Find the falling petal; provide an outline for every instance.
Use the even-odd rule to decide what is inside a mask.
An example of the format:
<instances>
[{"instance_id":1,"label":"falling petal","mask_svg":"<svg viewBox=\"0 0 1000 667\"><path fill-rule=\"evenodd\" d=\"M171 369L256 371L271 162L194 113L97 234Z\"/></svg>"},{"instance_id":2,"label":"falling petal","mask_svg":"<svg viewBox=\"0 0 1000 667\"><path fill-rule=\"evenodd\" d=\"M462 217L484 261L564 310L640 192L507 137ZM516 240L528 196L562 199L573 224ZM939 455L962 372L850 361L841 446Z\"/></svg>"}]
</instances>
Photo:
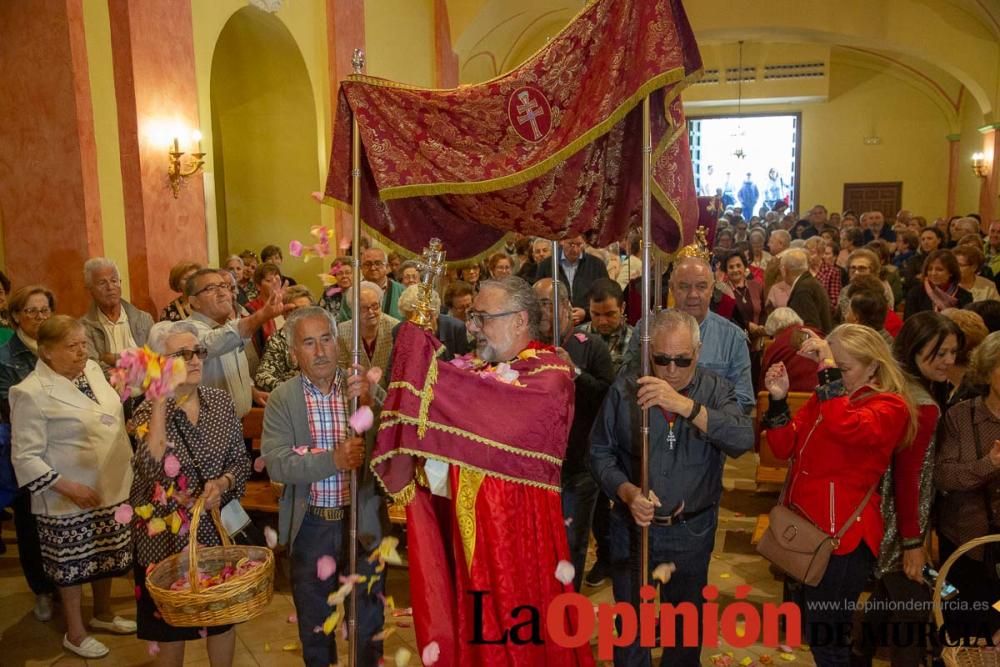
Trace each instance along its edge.
<instances>
[{"instance_id":1,"label":"falling petal","mask_svg":"<svg viewBox=\"0 0 1000 667\"><path fill-rule=\"evenodd\" d=\"M156 536L166 530L166 523L162 518L156 517L147 522L147 534L151 537Z\"/></svg>"},{"instance_id":2,"label":"falling petal","mask_svg":"<svg viewBox=\"0 0 1000 667\"><path fill-rule=\"evenodd\" d=\"M342 615L342 605L337 605L333 612L329 615L322 626L322 630L325 634L329 635L334 632L340 623Z\"/></svg>"},{"instance_id":3,"label":"falling petal","mask_svg":"<svg viewBox=\"0 0 1000 667\"><path fill-rule=\"evenodd\" d=\"M291 652L297 650L298 646L298 641L293 641L287 643L283 645L282 650Z\"/></svg>"},{"instance_id":4,"label":"falling petal","mask_svg":"<svg viewBox=\"0 0 1000 667\"><path fill-rule=\"evenodd\" d=\"M440 647L436 641L432 641L426 645L421 653L421 658L423 665L427 666L434 665L440 658Z\"/></svg>"},{"instance_id":5,"label":"falling petal","mask_svg":"<svg viewBox=\"0 0 1000 667\"><path fill-rule=\"evenodd\" d=\"M172 479L181 473L181 462L177 460L177 457L172 454L168 454L163 457L163 471L166 476Z\"/></svg>"},{"instance_id":6,"label":"falling petal","mask_svg":"<svg viewBox=\"0 0 1000 667\"><path fill-rule=\"evenodd\" d=\"M296 240L294 240L289 243L289 254L294 257L301 257L303 250L303 244Z\"/></svg>"},{"instance_id":7,"label":"falling petal","mask_svg":"<svg viewBox=\"0 0 1000 667\"><path fill-rule=\"evenodd\" d=\"M372 576L368 582L367 591L368 595L372 595L372 590L374 586L378 581L381 578L377 576Z\"/></svg>"},{"instance_id":8,"label":"falling petal","mask_svg":"<svg viewBox=\"0 0 1000 667\"><path fill-rule=\"evenodd\" d=\"M790 653L779 653L779 656L782 660L791 662L797 659L795 655Z\"/></svg>"},{"instance_id":9,"label":"falling petal","mask_svg":"<svg viewBox=\"0 0 1000 667\"><path fill-rule=\"evenodd\" d=\"M732 574L724 572L719 574L719 578L722 579L726 579L731 578Z\"/></svg>"},{"instance_id":10,"label":"falling petal","mask_svg":"<svg viewBox=\"0 0 1000 667\"><path fill-rule=\"evenodd\" d=\"M114 515L115 521L120 524L128 524L131 522L133 515L133 510L132 506L126 503L123 503L116 508Z\"/></svg>"},{"instance_id":11,"label":"falling petal","mask_svg":"<svg viewBox=\"0 0 1000 667\"><path fill-rule=\"evenodd\" d=\"M287 623L292 624L296 624L298 620L297 615L298 614L292 613L287 618Z\"/></svg>"},{"instance_id":12,"label":"falling petal","mask_svg":"<svg viewBox=\"0 0 1000 667\"><path fill-rule=\"evenodd\" d=\"M253 469L258 473L263 473L267 465L263 456L259 456L254 460Z\"/></svg>"},{"instance_id":13,"label":"falling petal","mask_svg":"<svg viewBox=\"0 0 1000 667\"><path fill-rule=\"evenodd\" d=\"M275 530L269 526L265 526L264 531L265 539L268 547L272 550L276 548L278 541L277 534Z\"/></svg>"},{"instance_id":14,"label":"falling petal","mask_svg":"<svg viewBox=\"0 0 1000 667\"><path fill-rule=\"evenodd\" d=\"M400 647L396 652L394 657L396 666L399 667L406 667L409 663L412 653L404 647Z\"/></svg>"},{"instance_id":15,"label":"falling petal","mask_svg":"<svg viewBox=\"0 0 1000 667\"><path fill-rule=\"evenodd\" d=\"M573 517L569 517L564 520L565 525L568 527L572 524L573 520Z\"/></svg>"},{"instance_id":16,"label":"falling petal","mask_svg":"<svg viewBox=\"0 0 1000 667\"><path fill-rule=\"evenodd\" d=\"M313 198L316 202L321 203L324 201L324 196L322 192L315 191L310 193L311 198Z\"/></svg>"},{"instance_id":17,"label":"falling petal","mask_svg":"<svg viewBox=\"0 0 1000 667\"><path fill-rule=\"evenodd\" d=\"M572 583L575 576L575 568L571 563L565 560L560 560L555 571L555 578L563 584L568 585Z\"/></svg>"},{"instance_id":18,"label":"falling petal","mask_svg":"<svg viewBox=\"0 0 1000 667\"><path fill-rule=\"evenodd\" d=\"M373 411L367 406L362 406L349 418L349 423L356 433L363 433L372 427L374 419Z\"/></svg>"},{"instance_id":19,"label":"falling petal","mask_svg":"<svg viewBox=\"0 0 1000 667\"><path fill-rule=\"evenodd\" d=\"M577 332L579 333L574 334L575 338L581 343L586 343L588 339L586 334L581 332Z\"/></svg>"},{"instance_id":20,"label":"falling petal","mask_svg":"<svg viewBox=\"0 0 1000 667\"><path fill-rule=\"evenodd\" d=\"M676 567L674 563L662 563L655 568L652 573L652 579L658 581L662 584L666 584L670 581L672 574L676 571Z\"/></svg>"},{"instance_id":21,"label":"falling petal","mask_svg":"<svg viewBox=\"0 0 1000 667\"><path fill-rule=\"evenodd\" d=\"M793 648L787 645L782 644L778 647L780 652L783 653L789 653L789 654L793 653Z\"/></svg>"},{"instance_id":22,"label":"falling petal","mask_svg":"<svg viewBox=\"0 0 1000 667\"><path fill-rule=\"evenodd\" d=\"M321 556L317 561L317 578L322 581L325 581L331 577L336 571L337 566L335 560L329 555Z\"/></svg>"},{"instance_id":23,"label":"falling petal","mask_svg":"<svg viewBox=\"0 0 1000 667\"><path fill-rule=\"evenodd\" d=\"M147 648L149 656L154 657L158 655L160 651L160 647L158 642L154 641L149 642Z\"/></svg>"}]
</instances>

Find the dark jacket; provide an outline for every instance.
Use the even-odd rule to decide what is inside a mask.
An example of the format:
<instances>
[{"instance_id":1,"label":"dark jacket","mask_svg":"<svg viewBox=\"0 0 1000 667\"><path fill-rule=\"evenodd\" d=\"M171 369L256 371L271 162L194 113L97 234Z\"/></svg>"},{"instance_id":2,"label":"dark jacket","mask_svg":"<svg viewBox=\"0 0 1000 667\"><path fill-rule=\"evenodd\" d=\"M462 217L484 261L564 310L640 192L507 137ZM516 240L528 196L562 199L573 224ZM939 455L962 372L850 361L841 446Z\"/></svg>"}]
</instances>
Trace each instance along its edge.
<instances>
[{"instance_id":1,"label":"dark jacket","mask_svg":"<svg viewBox=\"0 0 1000 667\"><path fill-rule=\"evenodd\" d=\"M754 435L751 417L744 413L731 383L712 372L699 367L695 372L692 382L682 393L708 409L708 433L703 433L681 416L675 422L676 445L671 450L667 444L668 423L662 411L656 408L650 410L650 458L648 464L650 472L650 486L662 503L656 514L666 516L683 502L685 513L696 512L718 503L722 493L722 475L725 456L737 457L753 448ZM617 489L625 481L639 485L640 429L641 413L636 400L636 372L621 372L604 400L591 434L591 463L593 472L605 494L616 501L615 510L629 515L629 509L618 499Z\"/></svg>"},{"instance_id":2,"label":"dark jacket","mask_svg":"<svg viewBox=\"0 0 1000 667\"><path fill-rule=\"evenodd\" d=\"M922 281L918 281L908 292L904 305L904 321L916 313L926 311L934 311L934 305L930 297L927 295L926 290ZM957 308L961 309L968 304L973 302L972 294L959 286L956 293L957 301Z\"/></svg>"},{"instance_id":3,"label":"dark jacket","mask_svg":"<svg viewBox=\"0 0 1000 667\"><path fill-rule=\"evenodd\" d=\"M468 332L464 323L456 318L445 314L439 314L438 319L437 336L451 354L455 356L461 356L470 352L471 348Z\"/></svg>"},{"instance_id":4,"label":"dark jacket","mask_svg":"<svg viewBox=\"0 0 1000 667\"><path fill-rule=\"evenodd\" d=\"M21 382L34 370L38 357L21 340L16 334L4 345L0 347L0 423L10 423L9 391L11 387Z\"/></svg>"},{"instance_id":5,"label":"dark jacket","mask_svg":"<svg viewBox=\"0 0 1000 667\"><path fill-rule=\"evenodd\" d=\"M789 297L788 307L793 309L801 318L806 325L816 328L825 335L833 328L832 314L828 294L819 281L808 272L799 277L795 283Z\"/></svg>"},{"instance_id":6,"label":"dark jacket","mask_svg":"<svg viewBox=\"0 0 1000 667\"><path fill-rule=\"evenodd\" d=\"M590 440L592 427L606 395L615 378L613 367L609 350L601 337L595 334L576 332L571 334L563 341L563 346L573 362L582 372L575 379L575 409L562 471L564 476L590 471Z\"/></svg>"},{"instance_id":7,"label":"dark jacket","mask_svg":"<svg viewBox=\"0 0 1000 667\"><path fill-rule=\"evenodd\" d=\"M587 311L589 305L587 294L591 285L596 279L608 277L606 266L601 260L585 252L581 256L574 277L572 286L570 286L561 263L562 254L560 250L559 280L569 288L572 305ZM552 278L552 267L551 260L547 260L537 267L535 279Z\"/></svg>"}]
</instances>

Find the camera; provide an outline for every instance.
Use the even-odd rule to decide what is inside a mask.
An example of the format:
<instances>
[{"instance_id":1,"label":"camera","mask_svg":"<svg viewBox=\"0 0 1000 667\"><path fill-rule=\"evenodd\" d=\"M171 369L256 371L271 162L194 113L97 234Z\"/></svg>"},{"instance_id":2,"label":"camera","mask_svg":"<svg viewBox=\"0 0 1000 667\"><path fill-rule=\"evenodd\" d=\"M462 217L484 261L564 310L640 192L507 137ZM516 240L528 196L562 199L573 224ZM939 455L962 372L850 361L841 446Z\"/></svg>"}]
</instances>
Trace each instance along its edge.
<instances>
[{"instance_id":1,"label":"camera","mask_svg":"<svg viewBox=\"0 0 1000 667\"><path fill-rule=\"evenodd\" d=\"M922 576L925 583L932 589L935 587L939 575L938 571L933 568L928 564L925 564L922 571ZM942 587L941 594L942 600L951 600L959 594L959 590L953 585L945 581Z\"/></svg>"}]
</instances>

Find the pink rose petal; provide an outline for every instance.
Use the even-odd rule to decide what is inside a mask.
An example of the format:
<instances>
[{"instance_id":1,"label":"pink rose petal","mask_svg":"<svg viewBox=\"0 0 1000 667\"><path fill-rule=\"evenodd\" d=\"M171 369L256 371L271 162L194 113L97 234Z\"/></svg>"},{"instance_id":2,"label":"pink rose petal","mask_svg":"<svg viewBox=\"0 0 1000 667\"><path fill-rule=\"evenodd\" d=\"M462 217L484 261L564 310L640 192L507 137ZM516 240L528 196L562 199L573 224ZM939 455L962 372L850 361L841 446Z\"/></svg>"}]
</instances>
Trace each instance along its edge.
<instances>
[{"instance_id":1,"label":"pink rose petal","mask_svg":"<svg viewBox=\"0 0 1000 667\"><path fill-rule=\"evenodd\" d=\"M349 422L352 428L358 433L363 433L372 427L374 419L372 410L367 406L362 406L350 417Z\"/></svg>"},{"instance_id":2,"label":"pink rose petal","mask_svg":"<svg viewBox=\"0 0 1000 667\"><path fill-rule=\"evenodd\" d=\"M571 563L565 560L562 560L558 562L554 577L563 584L568 586L572 583L575 576L575 568Z\"/></svg>"},{"instance_id":3,"label":"pink rose petal","mask_svg":"<svg viewBox=\"0 0 1000 667\"><path fill-rule=\"evenodd\" d=\"M322 192L315 191L310 193L311 198L312 198L319 203L322 203L324 200L324 196Z\"/></svg>"},{"instance_id":4,"label":"pink rose petal","mask_svg":"<svg viewBox=\"0 0 1000 667\"><path fill-rule=\"evenodd\" d=\"M289 243L289 254L294 257L301 257L303 250L303 244L298 241L294 240Z\"/></svg>"},{"instance_id":5,"label":"pink rose petal","mask_svg":"<svg viewBox=\"0 0 1000 667\"><path fill-rule=\"evenodd\" d=\"M272 549L276 548L278 540L276 531L270 526L265 526L264 531L265 539L268 547Z\"/></svg>"},{"instance_id":6,"label":"pink rose petal","mask_svg":"<svg viewBox=\"0 0 1000 667\"><path fill-rule=\"evenodd\" d=\"M569 517L564 520L564 524L568 527L572 524L573 520L573 517Z\"/></svg>"},{"instance_id":7,"label":"pink rose petal","mask_svg":"<svg viewBox=\"0 0 1000 667\"><path fill-rule=\"evenodd\" d=\"M253 467L255 471L259 473L264 472L266 465L265 459L261 456L258 456L254 461Z\"/></svg>"},{"instance_id":8,"label":"pink rose petal","mask_svg":"<svg viewBox=\"0 0 1000 667\"><path fill-rule=\"evenodd\" d=\"M321 556L317 561L317 578L324 582L331 577L336 571L336 561L329 555Z\"/></svg>"},{"instance_id":9,"label":"pink rose petal","mask_svg":"<svg viewBox=\"0 0 1000 667\"><path fill-rule=\"evenodd\" d=\"M147 646L149 656L154 657L160 653L160 647L157 641L153 641L148 643L148 648Z\"/></svg>"},{"instance_id":10,"label":"pink rose petal","mask_svg":"<svg viewBox=\"0 0 1000 667\"><path fill-rule=\"evenodd\" d=\"M421 658L423 665L427 666L436 664L440 658L440 653L441 653L439 645L436 641L432 641L426 645L421 653Z\"/></svg>"},{"instance_id":11,"label":"pink rose petal","mask_svg":"<svg viewBox=\"0 0 1000 667\"><path fill-rule=\"evenodd\" d=\"M120 524L128 524L131 522L133 515L133 510L132 506L126 503L123 503L116 508L114 515L115 521Z\"/></svg>"},{"instance_id":12,"label":"pink rose petal","mask_svg":"<svg viewBox=\"0 0 1000 667\"><path fill-rule=\"evenodd\" d=\"M581 333L583 332L579 332L575 334L575 338L580 342L582 343L586 343L588 339L586 335L587 334Z\"/></svg>"},{"instance_id":13,"label":"pink rose petal","mask_svg":"<svg viewBox=\"0 0 1000 667\"><path fill-rule=\"evenodd\" d=\"M292 624L296 624L298 620L297 618L297 614L293 613L287 617L287 623Z\"/></svg>"},{"instance_id":14,"label":"pink rose petal","mask_svg":"<svg viewBox=\"0 0 1000 667\"><path fill-rule=\"evenodd\" d=\"M179 461L175 455L171 454L167 454L163 460L164 473L170 478L175 478L179 474L181 466Z\"/></svg>"}]
</instances>

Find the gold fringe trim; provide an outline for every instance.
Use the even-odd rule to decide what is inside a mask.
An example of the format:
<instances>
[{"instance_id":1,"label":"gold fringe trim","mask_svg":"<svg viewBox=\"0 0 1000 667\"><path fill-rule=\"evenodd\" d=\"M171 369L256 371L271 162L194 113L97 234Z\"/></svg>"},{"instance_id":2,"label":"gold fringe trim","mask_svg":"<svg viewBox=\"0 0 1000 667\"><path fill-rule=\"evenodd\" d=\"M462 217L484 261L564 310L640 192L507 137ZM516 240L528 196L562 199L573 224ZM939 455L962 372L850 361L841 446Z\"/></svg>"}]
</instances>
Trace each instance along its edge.
<instances>
[{"instance_id":1,"label":"gold fringe trim","mask_svg":"<svg viewBox=\"0 0 1000 667\"><path fill-rule=\"evenodd\" d=\"M459 471L459 479L455 502L455 508L457 523L470 576L472 568L476 539L476 529L475 506L479 491L484 479L484 473L462 467Z\"/></svg>"},{"instance_id":2,"label":"gold fringe trim","mask_svg":"<svg viewBox=\"0 0 1000 667\"><path fill-rule=\"evenodd\" d=\"M408 382L404 381L394 381L388 384L388 389L390 390L396 388L400 389L404 389L408 391L418 398L421 397L421 393L415 386Z\"/></svg>"},{"instance_id":3,"label":"gold fringe trim","mask_svg":"<svg viewBox=\"0 0 1000 667\"><path fill-rule=\"evenodd\" d=\"M563 463L562 459L544 453L522 449L477 435L450 425L442 424L428 420L425 427L461 437L509 453L529 458L541 460L559 466ZM420 426L421 421L406 415L398 411L383 411L379 428L380 431L399 424Z\"/></svg>"},{"instance_id":4,"label":"gold fringe trim","mask_svg":"<svg viewBox=\"0 0 1000 667\"><path fill-rule=\"evenodd\" d=\"M414 499L416 492L416 486L415 482L411 480L402 490L395 494L389 493L383 484L383 489L390 498L393 504L399 505L404 507L410 503Z\"/></svg>"},{"instance_id":5,"label":"gold fringe trim","mask_svg":"<svg viewBox=\"0 0 1000 667\"><path fill-rule=\"evenodd\" d=\"M379 191L379 196L383 201L416 196L431 196L443 194L480 194L516 186L543 175L575 153L609 131L643 99L656 89L680 82L686 78L681 66L655 76L644 83L630 96L623 101L609 116L576 139L538 163L515 173L500 177L481 181L443 182L413 184L384 188Z\"/></svg>"},{"instance_id":6,"label":"gold fringe trim","mask_svg":"<svg viewBox=\"0 0 1000 667\"><path fill-rule=\"evenodd\" d=\"M431 360L425 380L419 410L417 434L419 438L423 439L425 437L427 430L429 407L434 398L434 394L433 387L437 380L438 376L438 361L435 355Z\"/></svg>"},{"instance_id":7,"label":"gold fringe trim","mask_svg":"<svg viewBox=\"0 0 1000 667\"><path fill-rule=\"evenodd\" d=\"M567 373L570 371L569 367L564 365L544 365L527 372L521 373L525 376L533 376L542 372L547 371L554 370L558 370Z\"/></svg>"},{"instance_id":8,"label":"gold fringe trim","mask_svg":"<svg viewBox=\"0 0 1000 667\"><path fill-rule=\"evenodd\" d=\"M399 447L374 459L370 463L374 476L385 493L391 497L408 492L406 488L395 494L389 492L384 482L374 470L375 465L379 464L395 456L402 454L421 458L441 461L459 467L481 472L486 476L539 489L561 493L561 486L553 485L508 475L484 469L443 455L433 454L424 451L403 447ZM407 486L414 483L411 481Z\"/></svg>"}]
</instances>

